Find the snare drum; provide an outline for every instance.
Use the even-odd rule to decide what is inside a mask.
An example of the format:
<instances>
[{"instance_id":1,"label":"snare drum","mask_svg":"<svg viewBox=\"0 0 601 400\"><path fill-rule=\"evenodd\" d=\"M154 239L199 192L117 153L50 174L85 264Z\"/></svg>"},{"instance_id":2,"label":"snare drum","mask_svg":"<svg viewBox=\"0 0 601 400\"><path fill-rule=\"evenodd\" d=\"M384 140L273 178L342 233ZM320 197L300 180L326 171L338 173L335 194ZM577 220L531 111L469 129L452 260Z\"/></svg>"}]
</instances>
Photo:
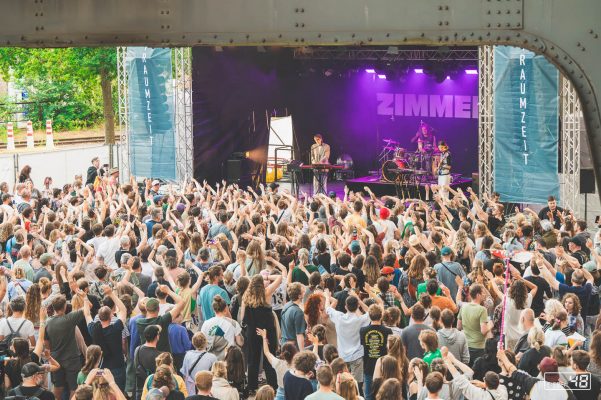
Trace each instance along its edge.
<instances>
[{"instance_id":1,"label":"snare drum","mask_svg":"<svg viewBox=\"0 0 601 400\"><path fill-rule=\"evenodd\" d=\"M397 147L395 150L394 157L396 159L404 159L405 157L405 149L401 147Z\"/></svg>"}]
</instances>

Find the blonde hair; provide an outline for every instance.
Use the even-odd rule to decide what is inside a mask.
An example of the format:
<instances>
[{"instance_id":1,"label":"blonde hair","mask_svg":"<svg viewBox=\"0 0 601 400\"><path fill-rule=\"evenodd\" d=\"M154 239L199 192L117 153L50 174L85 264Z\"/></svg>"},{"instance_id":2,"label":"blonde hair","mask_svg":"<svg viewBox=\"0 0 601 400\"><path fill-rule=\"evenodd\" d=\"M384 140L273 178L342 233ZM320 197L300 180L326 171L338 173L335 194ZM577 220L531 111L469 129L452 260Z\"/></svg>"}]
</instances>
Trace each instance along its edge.
<instances>
[{"instance_id":1,"label":"blonde hair","mask_svg":"<svg viewBox=\"0 0 601 400\"><path fill-rule=\"evenodd\" d=\"M551 317L555 319L558 313L562 311L566 311L563 305L559 300L555 299L548 299L545 304L544 312L546 316L547 317Z\"/></svg>"},{"instance_id":2,"label":"blonde hair","mask_svg":"<svg viewBox=\"0 0 601 400\"><path fill-rule=\"evenodd\" d=\"M359 400L359 394L357 388L357 383L352 374L348 372L340 373L336 379L336 390L338 394L346 400Z\"/></svg>"},{"instance_id":3,"label":"blonde hair","mask_svg":"<svg viewBox=\"0 0 601 400\"><path fill-rule=\"evenodd\" d=\"M213 364L211 371L212 372L214 377L218 377L222 378L227 379L227 364L223 361L218 361Z\"/></svg>"},{"instance_id":4,"label":"blonde hair","mask_svg":"<svg viewBox=\"0 0 601 400\"><path fill-rule=\"evenodd\" d=\"M25 277L25 273L23 267L19 266L13 268L15 279L22 279Z\"/></svg>"},{"instance_id":5,"label":"blonde hair","mask_svg":"<svg viewBox=\"0 0 601 400\"><path fill-rule=\"evenodd\" d=\"M539 328L537 327L533 327L528 331L527 341L530 346L530 347L534 348L538 351L544 343L545 341L545 335L543 331Z\"/></svg>"},{"instance_id":6,"label":"blonde hair","mask_svg":"<svg viewBox=\"0 0 601 400\"><path fill-rule=\"evenodd\" d=\"M268 306L263 278L259 273L251 278L249 286L245 292L243 296L243 301L247 307L255 308Z\"/></svg>"}]
</instances>

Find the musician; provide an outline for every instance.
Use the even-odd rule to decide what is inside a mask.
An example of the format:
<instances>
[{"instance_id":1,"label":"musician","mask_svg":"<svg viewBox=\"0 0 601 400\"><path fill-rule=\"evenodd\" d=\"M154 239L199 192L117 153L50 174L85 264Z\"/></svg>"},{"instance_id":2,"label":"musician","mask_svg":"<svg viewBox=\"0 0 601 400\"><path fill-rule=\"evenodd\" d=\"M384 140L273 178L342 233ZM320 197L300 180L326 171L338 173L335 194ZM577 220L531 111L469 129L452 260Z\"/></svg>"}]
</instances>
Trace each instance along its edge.
<instances>
[{"instance_id":1,"label":"musician","mask_svg":"<svg viewBox=\"0 0 601 400\"><path fill-rule=\"evenodd\" d=\"M418 150L421 152L432 152L436 145L436 138L433 133L433 129L425 122L421 121L420 124L419 130L411 140L411 144L412 143L418 142Z\"/></svg>"},{"instance_id":2,"label":"musician","mask_svg":"<svg viewBox=\"0 0 601 400\"><path fill-rule=\"evenodd\" d=\"M448 199L449 194L446 186L450 185L451 181L451 157L448 146L446 142L441 140L438 144L438 149L440 152L440 159L437 166L438 184L441 196L442 196Z\"/></svg>"},{"instance_id":3,"label":"musician","mask_svg":"<svg viewBox=\"0 0 601 400\"><path fill-rule=\"evenodd\" d=\"M311 148L311 164L329 164L330 150L330 146L323 142L323 138L321 134L317 134L313 137L315 142ZM327 170L321 171L314 170L314 179L313 183L314 189L314 195L318 192L319 185L318 184L318 179L321 178L324 183L324 189L327 193L327 178L328 172ZM317 174L321 174L320 178Z\"/></svg>"}]
</instances>

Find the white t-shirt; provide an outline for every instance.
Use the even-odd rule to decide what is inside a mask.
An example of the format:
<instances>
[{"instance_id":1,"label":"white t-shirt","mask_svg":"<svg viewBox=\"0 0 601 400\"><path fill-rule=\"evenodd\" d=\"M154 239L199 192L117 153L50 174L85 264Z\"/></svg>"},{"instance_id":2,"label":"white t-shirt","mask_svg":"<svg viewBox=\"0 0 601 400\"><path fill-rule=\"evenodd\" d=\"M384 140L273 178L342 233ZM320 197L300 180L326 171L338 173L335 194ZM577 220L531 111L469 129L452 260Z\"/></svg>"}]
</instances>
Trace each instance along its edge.
<instances>
[{"instance_id":1,"label":"white t-shirt","mask_svg":"<svg viewBox=\"0 0 601 400\"><path fill-rule=\"evenodd\" d=\"M514 342L518 340L524 333L519 328L520 315L523 310L517 308L514 300L508 297L507 302L505 320L505 328L506 340L509 342ZM532 301L532 295L528 292L525 308L530 308Z\"/></svg>"},{"instance_id":2,"label":"white t-shirt","mask_svg":"<svg viewBox=\"0 0 601 400\"><path fill-rule=\"evenodd\" d=\"M117 264L115 258L115 253L119 250L120 246L120 238L111 238L100 244L97 251L97 255L102 256L107 267L113 270L117 269Z\"/></svg>"},{"instance_id":3,"label":"white t-shirt","mask_svg":"<svg viewBox=\"0 0 601 400\"><path fill-rule=\"evenodd\" d=\"M23 325L19 331L19 336L25 339L29 339L29 337L34 336L35 331L34 326L32 322L23 318L19 318L10 317L6 318L2 318L0 321L0 335L6 337L11 333L10 329L8 325L9 324L15 334L23 322ZM8 324L6 323L8 319Z\"/></svg>"},{"instance_id":4,"label":"white t-shirt","mask_svg":"<svg viewBox=\"0 0 601 400\"><path fill-rule=\"evenodd\" d=\"M242 331L240 324L236 321L232 319L216 316L207 320L202 324L201 331L207 338L207 348L211 349L216 336L222 336L231 346L235 345L235 336L240 335Z\"/></svg>"},{"instance_id":5,"label":"white t-shirt","mask_svg":"<svg viewBox=\"0 0 601 400\"><path fill-rule=\"evenodd\" d=\"M11 206L7 204L2 204L0 207L4 213L5 211L9 219L10 218L12 217L15 211L12 206Z\"/></svg>"},{"instance_id":6,"label":"white t-shirt","mask_svg":"<svg viewBox=\"0 0 601 400\"><path fill-rule=\"evenodd\" d=\"M334 324L336 329L338 347L340 356L346 362L351 362L363 357L363 347L360 342L360 328L369 325L370 321L368 313L359 316L354 313L342 313L330 307L326 307L326 312Z\"/></svg>"},{"instance_id":7,"label":"white t-shirt","mask_svg":"<svg viewBox=\"0 0 601 400\"><path fill-rule=\"evenodd\" d=\"M170 303L159 304L159 314L157 315L161 316L164 315L170 311L175 307L175 305Z\"/></svg>"},{"instance_id":8,"label":"white t-shirt","mask_svg":"<svg viewBox=\"0 0 601 400\"><path fill-rule=\"evenodd\" d=\"M107 241L107 237L103 236L97 236L99 237L94 237L86 242L86 244L90 245L94 245L93 246L96 252L98 252L100 245Z\"/></svg>"},{"instance_id":9,"label":"white t-shirt","mask_svg":"<svg viewBox=\"0 0 601 400\"><path fill-rule=\"evenodd\" d=\"M145 276L153 277L154 275L154 270L152 266L149 262L141 262L142 274L147 275Z\"/></svg>"}]
</instances>

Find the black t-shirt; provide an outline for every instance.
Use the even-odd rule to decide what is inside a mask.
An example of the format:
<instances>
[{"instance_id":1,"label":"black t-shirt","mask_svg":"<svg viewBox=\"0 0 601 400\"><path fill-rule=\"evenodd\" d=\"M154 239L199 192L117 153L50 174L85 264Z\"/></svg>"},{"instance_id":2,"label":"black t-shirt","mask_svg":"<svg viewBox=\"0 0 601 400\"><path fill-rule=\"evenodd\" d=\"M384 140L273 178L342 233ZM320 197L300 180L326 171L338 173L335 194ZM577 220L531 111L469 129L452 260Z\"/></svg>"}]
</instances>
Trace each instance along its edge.
<instances>
[{"instance_id":1,"label":"black t-shirt","mask_svg":"<svg viewBox=\"0 0 601 400\"><path fill-rule=\"evenodd\" d=\"M600 393L601 389L601 380L596 376L587 372L582 374L577 374L572 376L568 382L568 387L571 388L574 395L577 400L584 400L597 399Z\"/></svg>"},{"instance_id":2,"label":"black t-shirt","mask_svg":"<svg viewBox=\"0 0 601 400\"><path fill-rule=\"evenodd\" d=\"M501 369L498 364L497 358L491 360L483 356L476 359L472 368L474 372L473 379L479 380L483 381L485 376L486 372L491 371L498 373L501 373Z\"/></svg>"},{"instance_id":3,"label":"black t-shirt","mask_svg":"<svg viewBox=\"0 0 601 400\"><path fill-rule=\"evenodd\" d=\"M40 387L37 386L31 387L18 386L22 395L27 397L27 398L35 396L42 400L55 400L55 397L51 391L43 390L38 394ZM16 389L18 388L15 388L8 391L8 396L17 396Z\"/></svg>"},{"instance_id":4,"label":"black t-shirt","mask_svg":"<svg viewBox=\"0 0 601 400\"><path fill-rule=\"evenodd\" d=\"M388 335L392 335L392 330L386 326L380 325L369 325L360 329L360 342L364 349L363 361L364 373L369 376L373 376L376 362L379 358L387 354L387 347Z\"/></svg>"},{"instance_id":5,"label":"black t-shirt","mask_svg":"<svg viewBox=\"0 0 601 400\"><path fill-rule=\"evenodd\" d=\"M144 332L147 326L154 325L160 325L162 328L162 332L159 336L159 339L157 345L157 350L165 352L170 352L170 346L169 341L168 328L172 320L172 316L169 312L161 316L148 318L140 318L136 320L136 323L141 340L141 344L145 343Z\"/></svg>"},{"instance_id":6,"label":"black t-shirt","mask_svg":"<svg viewBox=\"0 0 601 400\"><path fill-rule=\"evenodd\" d=\"M102 368L112 369L124 367L125 365L125 361L122 346L122 333L124 329L124 326L121 320L116 321L104 329L100 321L89 323L88 329L92 337L93 343L101 347L103 356Z\"/></svg>"},{"instance_id":7,"label":"black t-shirt","mask_svg":"<svg viewBox=\"0 0 601 400\"><path fill-rule=\"evenodd\" d=\"M121 263L120 265L121 260L121 256L124 254L129 254L133 256L137 256L137 252L136 248L128 249L130 250L125 250L120 248L120 249L116 251L115 256L115 260L119 268L121 267Z\"/></svg>"},{"instance_id":8,"label":"black t-shirt","mask_svg":"<svg viewBox=\"0 0 601 400\"><path fill-rule=\"evenodd\" d=\"M315 266L319 266L319 265L323 266L328 273L330 273L331 269L331 258L329 253L325 252L326 253L321 253L317 255L317 256L313 258L313 262Z\"/></svg>"},{"instance_id":9,"label":"black t-shirt","mask_svg":"<svg viewBox=\"0 0 601 400\"><path fill-rule=\"evenodd\" d=\"M524 279L536 285L538 289L534 297L533 296L531 307L534 312L534 316L539 316L544 309L544 295L546 294L547 298L552 298L552 292L549 283L543 278L539 276L529 276Z\"/></svg>"},{"instance_id":10,"label":"black t-shirt","mask_svg":"<svg viewBox=\"0 0 601 400\"><path fill-rule=\"evenodd\" d=\"M193 395L185 398L185 400L218 400L217 398L209 396L201 395Z\"/></svg>"},{"instance_id":11,"label":"black t-shirt","mask_svg":"<svg viewBox=\"0 0 601 400\"><path fill-rule=\"evenodd\" d=\"M534 349L536 348L531 348L523 354L517 367L522 370L534 377L538 376L539 372L538 366L541 360L545 357L550 356L551 351L549 347L543 346L538 350Z\"/></svg>"}]
</instances>

